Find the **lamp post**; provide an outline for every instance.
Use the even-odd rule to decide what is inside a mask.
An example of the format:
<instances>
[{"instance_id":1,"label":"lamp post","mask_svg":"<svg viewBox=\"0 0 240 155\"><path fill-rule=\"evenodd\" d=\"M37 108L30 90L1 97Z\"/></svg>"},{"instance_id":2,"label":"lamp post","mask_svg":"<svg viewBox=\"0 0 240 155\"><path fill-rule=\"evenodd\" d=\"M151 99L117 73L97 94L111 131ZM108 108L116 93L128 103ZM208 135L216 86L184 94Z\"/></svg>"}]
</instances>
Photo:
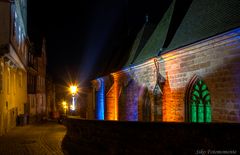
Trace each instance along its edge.
<instances>
[{"instance_id":1,"label":"lamp post","mask_svg":"<svg viewBox=\"0 0 240 155\"><path fill-rule=\"evenodd\" d=\"M70 91L72 95L72 105L70 107L72 111L73 109L73 112L76 108L75 101L75 96L78 90L78 87L75 85L71 85L70 87Z\"/></svg>"}]
</instances>

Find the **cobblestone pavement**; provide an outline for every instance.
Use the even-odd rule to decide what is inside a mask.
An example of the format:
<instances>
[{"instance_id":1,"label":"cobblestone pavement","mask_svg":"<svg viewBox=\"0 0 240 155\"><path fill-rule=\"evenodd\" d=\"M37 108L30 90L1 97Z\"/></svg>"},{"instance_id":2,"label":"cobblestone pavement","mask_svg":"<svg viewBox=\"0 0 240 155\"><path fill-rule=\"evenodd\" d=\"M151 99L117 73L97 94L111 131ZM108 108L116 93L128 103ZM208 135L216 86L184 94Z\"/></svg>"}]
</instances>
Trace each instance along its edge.
<instances>
[{"instance_id":1,"label":"cobblestone pavement","mask_svg":"<svg viewBox=\"0 0 240 155\"><path fill-rule=\"evenodd\" d=\"M61 148L62 139L66 133L66 127L55 122L48 122L46 123L45 123L16 127L9 131L6 135L2 136L0 136L0 155L62 155L64 154Z\"/></svg>"}]
</instances>

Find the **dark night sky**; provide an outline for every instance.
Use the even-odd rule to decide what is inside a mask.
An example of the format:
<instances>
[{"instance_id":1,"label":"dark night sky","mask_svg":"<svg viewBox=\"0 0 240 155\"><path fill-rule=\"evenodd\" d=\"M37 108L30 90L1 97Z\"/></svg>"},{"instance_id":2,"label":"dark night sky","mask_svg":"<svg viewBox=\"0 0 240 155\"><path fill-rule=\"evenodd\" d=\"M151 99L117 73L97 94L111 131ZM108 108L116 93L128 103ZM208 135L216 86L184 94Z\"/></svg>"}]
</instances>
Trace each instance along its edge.
<instances>
[{"instance_id":1,"label":"dark night sky","mask_svg":"<svg viewBox=\"0 0 240 155\"><path fill-rule=\"evenodd\" d=\"M48 60L47 71L52 75L55 80L68 82L72 80L76 80L81 83L84 83L99 76L108 74L111 72L119 70L126 60L135 35L140 29L144 22L145 15L148 14L150 22L155 23L160 19L162 12L169 4L171 0L162 0L161 3L157 0L90 0L70 1L28 0L28 33L31 41L34 41L36 48L39 45L43 36L46 38L47 44L47 52Z\"/></svg>"}]
</instances>

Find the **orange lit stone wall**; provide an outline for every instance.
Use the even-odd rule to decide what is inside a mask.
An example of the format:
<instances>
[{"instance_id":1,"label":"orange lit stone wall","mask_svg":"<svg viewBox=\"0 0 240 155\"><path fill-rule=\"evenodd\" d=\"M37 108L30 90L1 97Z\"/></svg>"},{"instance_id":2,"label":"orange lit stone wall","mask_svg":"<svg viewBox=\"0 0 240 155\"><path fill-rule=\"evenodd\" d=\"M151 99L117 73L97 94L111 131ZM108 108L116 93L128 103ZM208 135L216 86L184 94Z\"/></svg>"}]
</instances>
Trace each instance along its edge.
<instances>
[{"instance_id":1,"label":"orange lit stone wall","mask_svg":"<svg viewBox=\"0 0 240 155\"><path fill-rule=\"evenodd\" d=\"M107 92L106 97L106 106L105 119L108 120L118 120L118 108L119 96L120 86L119 86L120 84L118 75L114 74L112 74L113 79L113 83L109 91Z\"/></svg>"},{"instance_id":2,"label":"orange lit stone wall","mask_svg":"<svg viewBox=\"0 0 240 155\"><path fill-rule=\"evenodd\" d=\"M239 39L240 30L214 37L184 48L166 53L161 56L163 61L161 62L165 67L166 79L163 94L163 121L184 121L184 112L186 87L193 76L196 75L200 76L207 85L211 95L212 117L212 122L240 122L240 113L239 109L240 93L239 95L240 87L240 67L239 69L240 61L240 37Z\"/></svg>"}]
</instances>

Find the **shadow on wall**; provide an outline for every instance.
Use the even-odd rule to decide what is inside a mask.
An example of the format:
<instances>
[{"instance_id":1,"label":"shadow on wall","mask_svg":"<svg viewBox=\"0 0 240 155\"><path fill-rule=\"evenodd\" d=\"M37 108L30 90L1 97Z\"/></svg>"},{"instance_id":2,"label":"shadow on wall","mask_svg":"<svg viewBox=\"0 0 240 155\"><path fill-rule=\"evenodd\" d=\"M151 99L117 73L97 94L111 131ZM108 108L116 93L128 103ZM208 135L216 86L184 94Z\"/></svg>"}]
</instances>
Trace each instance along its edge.
<instances>
[{"instance_id":1,"label":"shadow on wall","mask_svg":"<svg viewBox=\"0 0 240 155\"><path fill-rule=\"evenodd\" d=\"M154 64L147 67L148 68L139 69L134 67L130 67L129 71L122 73L118 78L124 80L119 80L118 82L120 86L119 90L120 94L119 101L119 120L136 121L162 121L162 96L163 88L165 81L165 72L163 60L161 60L161 66L159 64L154 58L149 61L151 64L153 60ZM161 71L159 68L161 67Z\"/></svg>"},{"instance_id":2,"label":"shadow on wall","mask_svg":"<svg viewBox=\"0 0 240 155\"><path fill-rule=\"evenodd\" d=\"M138 113L137 115L138 107L138 93L139 87L136 82L132 79L125 85L126 86L122 85L119 102L119 120L126 121L137 121L138 119Z\"/></svg>"}]
</instances>

